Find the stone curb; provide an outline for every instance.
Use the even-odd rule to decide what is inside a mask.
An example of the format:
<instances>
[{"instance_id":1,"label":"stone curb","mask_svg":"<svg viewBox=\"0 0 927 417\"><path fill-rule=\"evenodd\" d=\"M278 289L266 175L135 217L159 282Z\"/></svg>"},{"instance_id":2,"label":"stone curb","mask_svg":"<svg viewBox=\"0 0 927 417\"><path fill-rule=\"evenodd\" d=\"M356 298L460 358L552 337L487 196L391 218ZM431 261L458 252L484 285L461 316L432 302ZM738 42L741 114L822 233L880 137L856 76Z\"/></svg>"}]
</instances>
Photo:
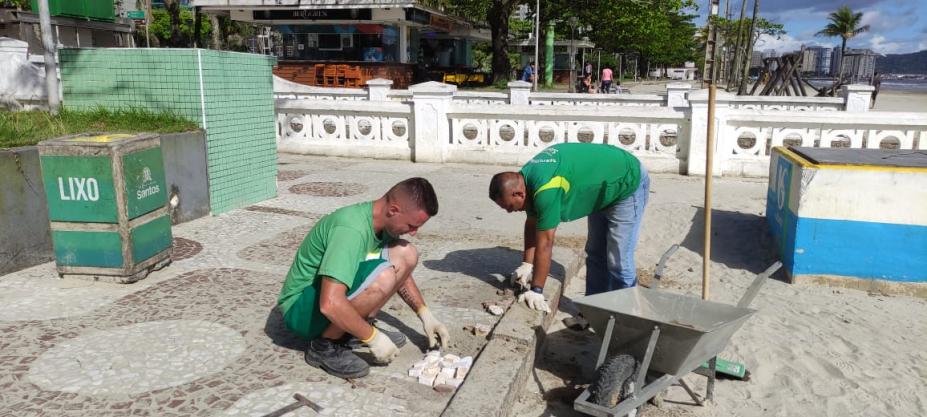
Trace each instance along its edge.
<instances>
[{"instance_id":1,"label":"stone curb","mask_svg":"<svg viewBox=\"0 0 927 417\"><path fill-rule=\"evenodd\" d=\"M563 290L572 278L580 270L584 260L584 254L578 252L575 258L566 268L563 282L551 278L546 282L545 294L550 295L549 304L552 314L539 313L517 303L510 307L496 325L489 337L489 341L476 359L472 368L464 383L457 391L441 415L443 417L493 416L508 417L522 392L533 367L536 353L543 347L546 331L554 320Z\"/></svg>"}]
</instances>

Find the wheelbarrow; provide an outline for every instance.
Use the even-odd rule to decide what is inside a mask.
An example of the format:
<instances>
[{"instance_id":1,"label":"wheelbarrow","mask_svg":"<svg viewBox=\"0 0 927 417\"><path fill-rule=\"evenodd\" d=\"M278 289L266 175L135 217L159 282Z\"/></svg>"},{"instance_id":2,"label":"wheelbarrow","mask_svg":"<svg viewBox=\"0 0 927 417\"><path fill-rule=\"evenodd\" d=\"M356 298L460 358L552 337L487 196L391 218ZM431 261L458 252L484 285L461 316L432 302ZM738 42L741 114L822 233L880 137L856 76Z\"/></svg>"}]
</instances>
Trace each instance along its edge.
<instances>
[{"instance_id":1,"label":"wheelbarrow","mask_svg":"<svg viewBox=\"0 0 927 417\"><path fill-rule=\"evenodd\" d=\"M603 339L596 364L597 374L601 374L603 364L623 366L617 359L632 357L627 380L619 382L618 386L602 386L616 381L599 378L574 401L574 409L589 415L604 417L615 417L628 415L675 383L679 383L698 405L704 403L682 378L700 367L707 361L713 366L715 357L721 353L733 335L757 311L747 308L767 278L782 265L778 261L757 277L736 306L703 300L690 296L660 291L655 288L635 287L587 296L574 301L590 325ZM710 372L707 397L711 399L714 383L714 372ZM656 286L665 260L675 249L671 248L658 265Z\"/></svg>"}]
</instances>

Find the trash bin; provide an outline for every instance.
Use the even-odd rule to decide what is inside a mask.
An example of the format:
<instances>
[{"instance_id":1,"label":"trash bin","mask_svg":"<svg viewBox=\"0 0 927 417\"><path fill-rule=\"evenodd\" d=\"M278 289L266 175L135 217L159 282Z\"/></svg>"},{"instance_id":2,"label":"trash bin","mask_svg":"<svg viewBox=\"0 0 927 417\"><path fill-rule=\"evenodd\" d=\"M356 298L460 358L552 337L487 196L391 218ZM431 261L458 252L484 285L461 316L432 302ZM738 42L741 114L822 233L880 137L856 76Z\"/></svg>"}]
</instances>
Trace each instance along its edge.
<instances>
[{"instance_id":1,"label":"trash bin","mask_svg":"<svg viewBox=\"0 0 927 417\"><path fill-rule=\"evenodd\" d=\"M159 134L134 134L73 135L41 142L38 146L58 274L122 283L130 283L145 278L149 272L162 268L170 262L172 245L171 226Z\"/></svg>"}]
</instances>

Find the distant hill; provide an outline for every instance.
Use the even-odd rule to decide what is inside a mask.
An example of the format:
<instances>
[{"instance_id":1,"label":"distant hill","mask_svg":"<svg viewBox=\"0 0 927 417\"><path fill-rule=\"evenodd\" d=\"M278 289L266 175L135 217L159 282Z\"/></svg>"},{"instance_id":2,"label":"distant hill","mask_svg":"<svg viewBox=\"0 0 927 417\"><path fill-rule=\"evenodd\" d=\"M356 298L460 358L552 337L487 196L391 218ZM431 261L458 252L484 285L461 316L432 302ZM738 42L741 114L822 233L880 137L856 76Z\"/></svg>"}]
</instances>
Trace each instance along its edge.
<instances>
[{"instance_id":1,"label":"distant hill","mask_svg":"<svg viewBox=\"0 0 927 417\"><path fill-rule=\"evenodd\" d=\"M919 52L906 54L890 54L876 58L875 69L881 73L910 74L927 74L927 49Z\"/></svg>"}]
</instances>

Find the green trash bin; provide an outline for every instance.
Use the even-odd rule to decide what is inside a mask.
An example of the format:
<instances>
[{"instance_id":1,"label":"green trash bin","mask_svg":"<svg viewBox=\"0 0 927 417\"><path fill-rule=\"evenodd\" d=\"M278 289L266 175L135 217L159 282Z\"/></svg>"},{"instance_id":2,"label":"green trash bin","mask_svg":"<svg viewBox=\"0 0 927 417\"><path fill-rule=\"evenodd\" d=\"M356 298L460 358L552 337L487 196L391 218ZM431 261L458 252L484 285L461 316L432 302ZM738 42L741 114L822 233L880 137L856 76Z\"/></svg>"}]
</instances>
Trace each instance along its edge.
<instances>
[{"instance_id":1,"label":"green trash bin","mask_svg":"<svg viewBox=\"0 0 927 417\"><path fill-rule=\"evenodd\" d=\"M159 134L119 134L93 135L81 134L45 141L38 145L58 273L112 282L129 283L145 278L149 272L166 266L170 261L172 246L171 225Z\"/></svg>"}]
</instances>

